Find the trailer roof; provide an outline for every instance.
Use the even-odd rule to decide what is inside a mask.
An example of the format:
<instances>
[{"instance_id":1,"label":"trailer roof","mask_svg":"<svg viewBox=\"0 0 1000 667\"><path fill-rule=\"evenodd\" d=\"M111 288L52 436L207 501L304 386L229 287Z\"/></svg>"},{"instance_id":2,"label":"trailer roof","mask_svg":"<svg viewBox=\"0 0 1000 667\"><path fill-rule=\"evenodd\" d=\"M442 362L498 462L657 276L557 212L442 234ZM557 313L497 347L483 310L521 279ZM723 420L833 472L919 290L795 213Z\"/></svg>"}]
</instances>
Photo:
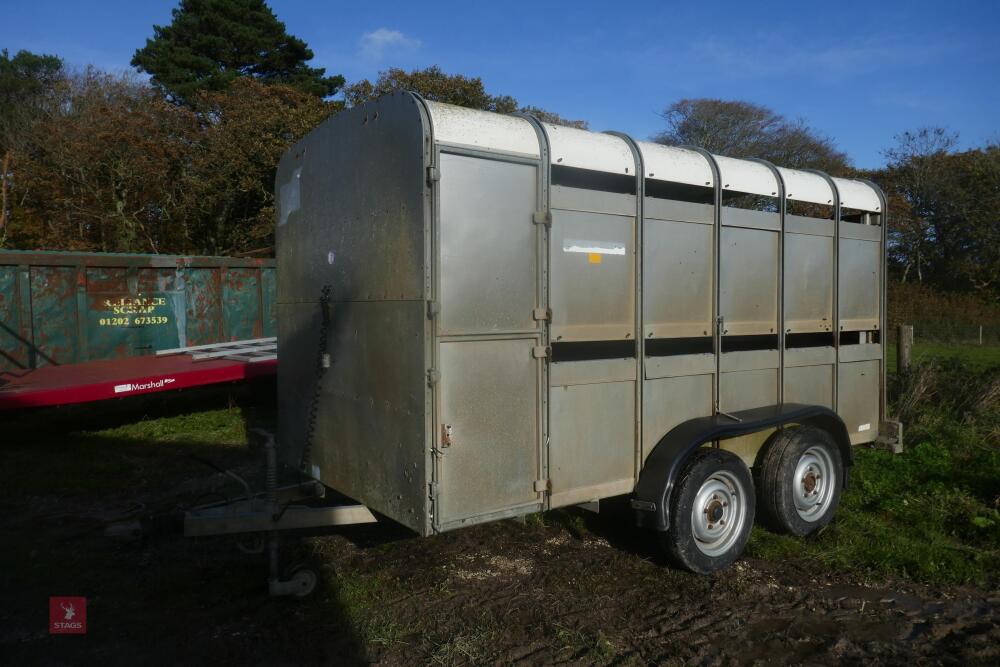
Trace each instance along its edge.
<instances>
[{"instance_id":1,"label":"trailer roof","mask_svg":"<svg viewBox=\"0 0 1000 667\"><path fill-rule=\"evenodd\" d=\"M714 155L719 168L722 188L726 190L768 196L778 196L779 190L779 184L770 168L760 162Z\"/></svg>"},{"instance_id":2,"label":"trailer roof","mask_svg":"<svg viewBox=\"0 0 1000 667\"><path fill-rule=\"evenodd\" d=\"M537 133L531 123L524 118L427 101L435 140L439 144L539 158L541 150ZM628 142L620 136L543 123L548 138L551 164L618 174L635 174L638 167ZM702 186L715 186L713 171L707 159L696 150L641 141L637 143L642 156L646 178ZM713 155L719 170L722 189L766 196L779 196L779 184L771 168L757 161ZM786 199L822 204L833 204L834 195L826 178L818 174L801 170L777 167L785 186ZM851 179L833 178L842 207L873 212L881 212L881 199L876 189L866 182Z\"/></svg>"},{"instance_id":3,"label":"trailer roof","mask_svg":"<svg viewBox=\"0 0 1000 667\"><path fill-rule=\"evenodd\" d=\"M645 177L658 180L710 187L714 186L714 177L712 168L706 157L695 150L641 141L637 143L643 157Z\"/></svg>"},{"instance_id":4,"label":"trailer roof","mask_svg":"<svg viewBox=\"0 0 1000 667\"><path fill-rule=\"evenodd\" d=\"M795 201L800 201L828 205L834 205L834 192L829 182L824 177L814 173L800 170L777 167L784 182L786 198Z\"/></svg>"},{"instance_id":5,"label":"trailer roof","mask_svg":"<svg viewBox=\"0 0 1000 667\"><path fill-rule=\"evenodd\" d=\"M862 181L837 178L832 178L839 192L841 207L873 212L881 212L881 201L879 195L871 185Z\"/></svg>"},{"instance_id":6,"label":"trailer roof","mask_svg":"<svg viewBox=\"0 0 1000 667\"><path fill-rule=\"evenodd\" d=\"M529 156L536 158L540 157L540 149L536 132L528 120L514 116L464 108L452 105L428 101L427 105L431 115L435 142L463 147L490 150Z\"/></svg>"},{"instance_id":7,"label":"trailer roof","mask_svg":"<svg viewBox=\"0 0 1000 667\"><path fill-rule=\"evenodd\" d=\"M550 147L550 158L553 165L560 165L611 173L635 175L637 170L634 157L628 143L619 136L544 123L544 127L549 139Z\"/></svg>"}]
</instances>

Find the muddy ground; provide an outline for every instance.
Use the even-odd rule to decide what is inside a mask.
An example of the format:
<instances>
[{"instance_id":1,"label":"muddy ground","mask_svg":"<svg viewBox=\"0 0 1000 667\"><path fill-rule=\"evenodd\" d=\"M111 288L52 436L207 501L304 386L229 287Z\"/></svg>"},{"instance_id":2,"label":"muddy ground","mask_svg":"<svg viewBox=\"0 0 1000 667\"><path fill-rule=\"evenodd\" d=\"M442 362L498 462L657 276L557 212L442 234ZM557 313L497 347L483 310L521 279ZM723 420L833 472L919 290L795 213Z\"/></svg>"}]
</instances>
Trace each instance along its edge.
<instances>
[{"instance_id":1,"label":"muddy ground","mask_svg":"<svg viewBox=\"0 0 1000 667\"><path fill-rule=\"evenodd\" d=\"M355 527L289 541L285 561L308 563L322 573L319 589L305 601L267 598L264 556L241 553L232 538L113 540L103 534L108 522L186 505L228 490L220 476L187 457L194 453L250 473L257 470L259 447L137 442L124 440L77 443L7 442L0 455L0 664L424 664L779 664L852 663L881 664L1000 664L1000 592L967 587L930 587L857 573L827 571L811 562L770 562L747 558L728 571L707 578L677 571L663 561L648 537L630 530L620 508L610 507L600 516L576 509L476 527L431 538L418 539L391 525ZM84 636L50 636L47 631L49 595L87 596L88 633ZM73 482L64 482L64 467L73 471ZM92 452L74 459L81 446Z\"/></svg>"}]
</instances>

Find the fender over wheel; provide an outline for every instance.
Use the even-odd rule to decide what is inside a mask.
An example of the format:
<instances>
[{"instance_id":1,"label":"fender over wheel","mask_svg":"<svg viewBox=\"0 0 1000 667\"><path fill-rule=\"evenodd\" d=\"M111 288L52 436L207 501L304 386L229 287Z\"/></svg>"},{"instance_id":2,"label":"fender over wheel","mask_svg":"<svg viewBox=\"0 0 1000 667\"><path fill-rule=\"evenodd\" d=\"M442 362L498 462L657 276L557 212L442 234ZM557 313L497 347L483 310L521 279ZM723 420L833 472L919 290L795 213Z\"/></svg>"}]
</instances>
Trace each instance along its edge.
<instances>
[{"instance_id":1,"label":"fender over wheel","mask_svg":"<svg viewBox=\"0 0 1000 667\"><path fill-rule=\"evenodd\" d=\"M844 484L844 470L840 451L831 435L825 430L812 426L801 426L780 430L771 436L759 455L754 471L762 523L773 530L798 536L814 534L830 523L837 509Z\"/></svg>"},{"instance_id":2,"label":"fender over wheel","mask_svg":"<svg viewBox=\"0 0 1000 667\"><path fill-rule=\"evenodd\" d=\"M739 457L728 451L711 448L701 448L692 454L685 466L670 500L672 521L669 529L661 537L663 547L671 559L678 565L693 572L705 574L727 567L739 558L746 546L753 524L756 504L752 478L749 470Z\"/></svg>"}]
</instances>

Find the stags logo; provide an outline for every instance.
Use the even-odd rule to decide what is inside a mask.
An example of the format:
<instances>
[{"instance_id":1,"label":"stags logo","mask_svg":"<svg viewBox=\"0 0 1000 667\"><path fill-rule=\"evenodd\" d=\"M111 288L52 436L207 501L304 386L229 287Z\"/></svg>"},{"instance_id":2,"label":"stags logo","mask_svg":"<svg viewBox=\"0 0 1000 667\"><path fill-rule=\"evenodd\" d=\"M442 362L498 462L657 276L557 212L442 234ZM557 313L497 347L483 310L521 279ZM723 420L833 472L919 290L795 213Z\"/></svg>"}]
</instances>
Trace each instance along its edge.
<instances>
[{"instance_id":1,"label":"stags logo","mask_svg":"<svg viewBox=\"0 0 1000 667\"><path fill-rule=\"evenodd\" d=\"M50 615L49 630L50 634L86 634L86 597L50 597L49 607Z\"/></svg>"}]
</instances>

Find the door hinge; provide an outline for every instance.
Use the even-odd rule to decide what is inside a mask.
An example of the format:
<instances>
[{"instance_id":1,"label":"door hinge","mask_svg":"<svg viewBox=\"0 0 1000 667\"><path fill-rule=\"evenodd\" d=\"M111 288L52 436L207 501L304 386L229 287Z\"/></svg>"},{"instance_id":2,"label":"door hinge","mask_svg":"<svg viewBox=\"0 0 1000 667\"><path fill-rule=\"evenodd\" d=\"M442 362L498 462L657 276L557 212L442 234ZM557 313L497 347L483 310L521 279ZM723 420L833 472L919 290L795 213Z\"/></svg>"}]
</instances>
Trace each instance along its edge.
<instances>
[{"instance_id":1,"label":"door hinge","mask_svg":"<svg viewBox=\"0 0 1000 667\"><path fill-rule=\"evenodd\" d=\"M427 319L433 319L440 311L440 305L437 301L429 300L427 302Z\"/></svg>"},{"instance_id":2,"label":"door hinge","mask_svg":"<svg viewBox=\"0 0 1000 667\"><path fill-rule=\"evenodd\" d=\"M552 317L552 313L551 309L547 308L534 308L532 314L534 320L539 321L550 321Z\"/></svg>"},{"instance_id":3,"label":"door hinge","mask_svg":"<svg viewBox=\"0 0 1000 667\"><path fill-rule=\"evenodd\" d=\"M534 346L532 349L532 354L533 358L549 358L551 354L551 346Z\"/></svg>"},{"instance_id":4,"label":"door hinge","mask_svg":"<svg viewBox=\"0 0 1000 667\"><path fill-rule=\"evenodd\" d=\"M534 481L534 491L542 493L549 493L551 490L551 481L546 479L542 479Z\"/></svg>"},{"instance_id":5,"label":"door hinge","mask_svg":"<svg viewBox=\"0 0 1000 667\"><path fill-rule=\"evenodd\" d=\"M535 211L532 217L533 223L538 224L549 226L552 222L552 216L550 211Z\"/></svg>"},{"instance_id":6,"label":"door hinge","mask_svg":"<svg viewBox=\"0 0 1000 667\"><path fill-rule=\"evenodd\" d=\"M442 424L441 433L441 437L440 441L442 449L450 447L452 443L453 426L450 424Z\"/></svg>"},{"instance_id":7,"label":"door hinge","mask_svg":"<svg viewBox=\"0 0 1000 667\"><path fill-rule=\"evenodd\" d=\"M436 499L438 494L438 482L432 482L428 484L429 488L429 497L432 499Z\"/></svg>"},{"instance_id":8,"label":"door hinge","mask_svg":"<svg viewBox=\"0 0 1000 667\"><path fill-rule=\"evenodd\" d=\"M429 385L433 385L437 383L440 379L440 372L435 369L427 369L427 381Z\"/></svg>"},{"instance_id":9,"label":"door hinge","mask_svg":"<svg viewBox=\"0 0 1000 667\"><path fill-rule=\"evenodd\" d=\"M427 168L427 180L429 184L436 182L440 180L440 171L437 167L431 166Z\"/></svg>"}]
</instances>

